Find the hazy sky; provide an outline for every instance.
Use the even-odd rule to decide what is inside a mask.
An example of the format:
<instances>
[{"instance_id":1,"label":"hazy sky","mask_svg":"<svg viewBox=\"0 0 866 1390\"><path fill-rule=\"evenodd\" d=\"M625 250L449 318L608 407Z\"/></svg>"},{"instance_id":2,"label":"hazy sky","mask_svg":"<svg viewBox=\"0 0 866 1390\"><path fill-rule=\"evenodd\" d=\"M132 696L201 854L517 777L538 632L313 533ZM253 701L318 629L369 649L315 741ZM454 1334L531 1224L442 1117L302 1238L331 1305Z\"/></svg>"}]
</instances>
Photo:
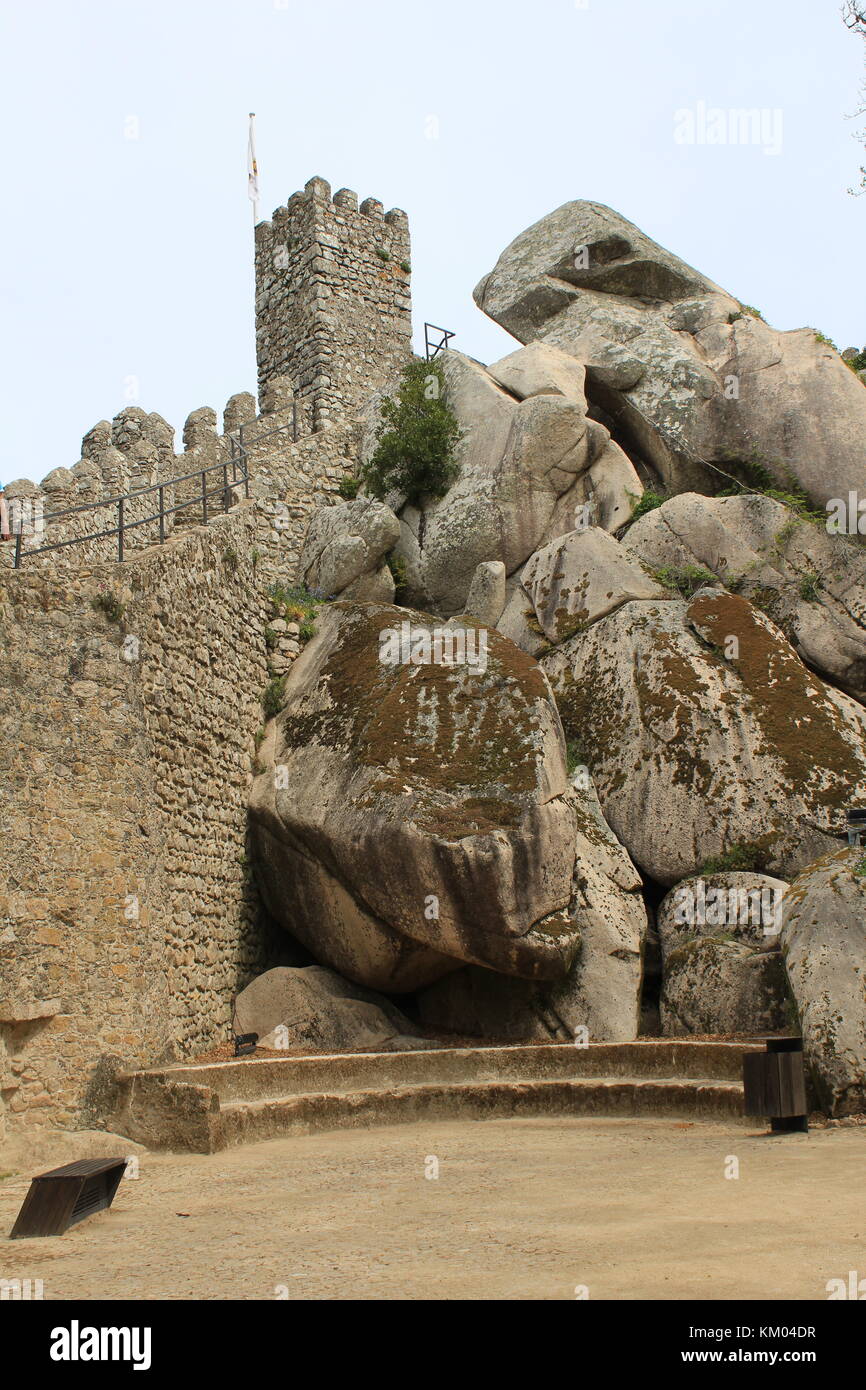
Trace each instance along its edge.
<instances>
[{"instance_id":1,"label":"hazy sky","mask_svg":"<svg viewBox=\"0 0 866 1390\"><path fill-rule=\"evenodd\" d=\"M783 329L813 324L843 347L866 342L866 199L847 196L864 155L852 136L864 50L842 24L835 0L437 0L76 0L3 0L0 69L6 209L1 223L3 425L0 481L43 475L77 460L82 433L131 402L162 413L179 432L189 411L255 387L251 206L246 191L247 112L256 110L263 217L315 174L408 211L412 233L415 342L426 318L458 332L454 346L488 362L508 351L513 341L475 309L470 291L515 234L565 201L580 197L609 204ZM709 144L677 142L675 112L761 107L768 122L764 144Z\"/></svg>"}]
</instances>

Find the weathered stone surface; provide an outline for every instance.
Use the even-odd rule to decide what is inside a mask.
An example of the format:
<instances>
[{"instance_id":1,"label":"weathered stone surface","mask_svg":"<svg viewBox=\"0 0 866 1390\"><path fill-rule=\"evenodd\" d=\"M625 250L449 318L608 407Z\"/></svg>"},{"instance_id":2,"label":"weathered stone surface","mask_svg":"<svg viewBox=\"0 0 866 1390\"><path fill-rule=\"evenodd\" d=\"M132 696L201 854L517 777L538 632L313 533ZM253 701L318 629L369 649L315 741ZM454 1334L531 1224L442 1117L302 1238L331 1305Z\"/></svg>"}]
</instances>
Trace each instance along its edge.
<instances>
[{"instance_id":1,"label":"weathered stone surface","mask_svg":"<svg viewBox=\"0 0 866 1390\"><path fill-rule=\"evenodd\" d=\"M458 448L459 476L444 498L425 500L422 507L406 506L401 512L402 534L398 548L407 565L407 589L410 601L446 614L462 611L475 570L481 562L499 560L510 577L540 546L590 520L610 530L624 524L643 488L635 470L601 424L588 417L586 399L577 387L581 379L579 362L567 369L568 356L556 353L559 386L553 391L537 392L519 401L502 389L481 365L452 351L443 358L447 399L464 432ZM547 384L536 360L526 364L527 385ZM520 352L511 356L506 376L513 381L523 369ZM576 394L566 396L561 388L571 384Z\"/></svg>"},{"instance_id":2,"label":"weathered stone surface","mask_svg":"<svg viewBox=\"0 0 866 1390\"><path fill-rule=\"evenodd\" d=\"M43 999L19 996L18 998L10 998L0 999L0 1023L22 1023L55 1016L61 1010L61 999L57 997L50 999Z\"/></svg>"},{"instance_id":3,"label":"weathered stone surface","mask_svg":"<svg viewBox=\"0 0 866 1390\"><path fill-rule=\"evenodd\" d=\"M238 430L241 425L249 424L255 421L257 413L255 396L247 391L231 395L224 408L223 415L223 434L229 434Z\"/></svg>"},{"instance_id":4,"label":"weathered stone surface","mask_svg":"<svg viewBox=\"0 0 866 1390\"><path fill-rule=\"evenodd\" d=\"M720 936L694 939L672 950L666 960L660 1006L663 1036L675 1037L690 1034L741 1034L758 1035L790 1030L790 1020L784 964L780 950L758 950Z\"/></svg>"},{"instance_id":5,"label":"weathered stone surface","mask_svg":"<svg viewBox=\"0 0 866 1390\"><path fill-rule=\"evenodd\" d=\"M303 581L309 590L328 598L340 595L361 600L392 602L395 587L383 559L394 547L400 536L400 522L387 506L372 499L360 498L336 506L320 508L312 517L303 548L300 565Z\"/></svg>"},{"instance_id":6,"label":"weathered stone surface","mask_svg":"<svg viewBox=\"0 0 866 1390\"><path fill-rule=\"evenodd\" d=\"M299 968L277 967L258 977L240 993L235 1005L235 1027L239 1034L259 1034L259 1047L280 1050L352 1049L382 1045L396 1036L413 1032L411 1023L390 1002L346 981L331 971L317 966Z\"/></svg>"},{"instance_id":7,"label":"weathered stone surface","mask_svg":"<svg viewBox=\"0 0 866 1390\"><path fill-rule=\"evenodd\" d=\"M533 650L539 627L546 641L556 646L631 600L668 598L668 592L651 579L612 536L598 528L593 527L582 531L573 531L537 551L518 575L519 590L512 595L505 632L525 650ZM523 627L515 622L523 607ZM527 610L535 616L526 618Z\"/></svg>"},{"instance_id":8,"label":"weathered stone surface","mask_svg":"<svg viewBox=\"0 0 866 1390\"><path fill-rule=\"evenodd\" d=\"M581 916L575 845L578 820L575 795L567 780L561 727L546 681L536 664L494 632L489 632L486 670L474 672L466 664L388 665L380 662L380 636L409 622L416 633L436 626L429 616L381 606L337 603L320 611L317 634L291 669L284 712L270 725L259 757L266 770L254 783L251 817L258 878L271 914L302 941L319 961L370 987L402 993L430 983L464 961L533 979L564 975L580 943Z\"/></svg>"},{"instance_id":9,"label":"weathered stone surface","mask_svg":"<svg viewBox=\"0 0 866 1390\"><path fill-rule=\"evenodd\" d=\"M203 1051L228 1038L233 997L241 981L267 968L269 938L257 930L244 870L248 791L267 672L260 587L250 557L255 531L251 503L201 529L186 531L119 564L63 563L59 579L34 564L4 575L0 590L2 622L15 661L0 662L0 727L7 760L0 805L4 852L0 872L0 1131L105 1122L116 1071Z\"/></svg>"},{"instance_id":10,"label":"weathered stone surface","mask_svg":"<svg viewBox=\"0 0 866 1390\"><path fill-rule=\"evenodd\" d=\"M183 441L186 449L197 448L208 450L213 448L216 442L216 435L217 419L216 412L210 407L201 407L190 413L185 422L183 430ZM122 414L128 419L130 413L128 410Z\"/></svg>"},{"instance_id":11,"label":"weathered stone surface","mask_svg":"<svg viewBox=\"0 0 866 1390\"><path fill-rule=\"evenodd\" d=\"M283 377L297 386L304 434L311 428L320 434L358 409L369 390L391 384L411 353L410 240L407 214L396 207L386 213L376 199L359 200L349 189L333 194L326 180L315 177L256 228L256 339L260 397L273 409L270 384Z\"/></svg>"},{"instance_id":12,"label":"weathered stone surface","mask_svg":"<svg viewBox=\"0 0 866 1390\"><path fill-rule=\"evenodd\" d=\"M575 523L572 517L579 515L584 507L588 508L586 522L613 534L631 518L635 504L646 490L631 461L619 446L611 440L603 451L577 483L572 498L569 494L558 503L549 530L551 534L558 534L563 529L570 529ZM567 512L565 508L573 503L573 509Z\"/></svg>"},{"instance_id":13,"label":"weathered stone surface","mask_svg":"<svg viewBox=\"0 0 866 1390\"><path fill-rule=\"evenodd\" d=\"M565 979L553 982L528 982L471 965L439 981L419 996L420 1017L427 1025L459 1034L516 1040L580 1038L584 1041L631 1041L639 1034L643 944L648 923L641 893L642 879L603 819L594 792L589 787L578 795L577 857L579 872L581 946Z\"/></svg>"},{"instance_id":14,"label":"weathered stone surface","mask_svg":"<svg viewBox=\"0 0 866 1390\"><path fill-rule=\"evenodd\" d=\"M585 370L582 363L569 354L553 346L538 342L517 350L487 368L489 374L499 385L520 400L542 394L558 394L568 398L579 400L585 395Z\"/></svg>"},{"instance_id":15,"label":"weathered stone surface","mask_svg":"<svg viewBox=\"0 0 866 1390\"><path fill-rule=\"evenodd\" d=\"M618 213L598 203L575 201L564 205L517 236L475 290L476 304L524 343L541 341L569 352L586 365L589 393L616 412L620 425L674 491L706 484L716 476L704 465L758 464L785 488L792 473L811 498L820 503L866 488L866 463L861 442L866 434L866 394L844 361L810 329L779 334L701 274L652 241Z\"/></svg>"},{"instance_id":16,"label":"weathered stone surface","mask_svg":"<svg viewBox=\"0 0 866 1390\"><path fill-rule=\"evenodd\" d=\"M844 830L846 806L866 794L866 713L859 704L827 686L805 668L772 622L743 599L719 590L705 591L690 601L629 602L541 659L554 688L567 735L578 740L592 773L606 820L638 865L657 881L670 885L701 870L706 861L745 843L758 845L768 871L786 879L832 847Z\"/></svg>"},{"instance_id":17,"label":"weathered stone surface","mask_svg":"<svg viewBox=\"0 0 866 1390\"><path fill-rule=\"evenodd\" d=\"M660 1002L662 1032L669 1037L690 1033L760 1033L787 1030L791 1023L785 973L778 945L786 881L756 872L725 872L696 876L683 881L659 905L656 918L661 950L663 983Z\"/></svg>"},{"instance_id":18,"label":"weathered stone surface","mask_svg":"<svg viewBox=\"0 0 866 1390\"><path fill-rule=\"evenodd\" d=\"M712 498L689 493L674 497L633 524L622 541L626 551L655 567L697 564L717 575L724 583L763 606L805 661L858 699L866 702L866 551L847 537L828 534L826 528L806 521L781 502L758 494Z\"/></svg>"},{"instance_id":19,"label":"weathered stone surface","mask_svg":"<svg viewBox=\"0 0 866 1390\"><path fill-rule=\"evenodd\" d=\"M499 631L522 650L532 656L537 657L549 649L549 644L539 623L533 605L520 580L520 571L508 581L506 604L497 626Z\"/></svg>"},{"instance_id":20,"label":"weathered stone surface","mask_svg":"<svg viewBox=\"0 0 866 1390\"><path fill-rule=\"evenodd\" d=\"M691 877L685 880L666 896L657 909L656 924L663 959L689 940L698 937L725 935L742 944L754 947L764 946L778 940L783 900L789 886L786 881L758 872L724 871Z\"/></svg>"},{"instance_id":21,"label":"weathered stone surface","mask_svg":"<svg viewBox=\"0 0 866 1390\"><path fill-rule=\"evenodd\" d=\"M482 623L492 627L496 625L505 606L506 588L506 576L504 564L498 560L479 565L472 580L465 608L467 614L475 617Z\"/></svg>"},{"instance_id":22,"label":"weathered stone surface","mask_svg":"<svg viewBox=\"0 0 866 1390\"><path fill-rule=\"evenodd\" d=\"M822 505L855 489L861 496L866 486L866 453L862 444L866 433L866 392L833 348L822 342L811 327L781 334L749 314L729 325L696 334L696 345L705 350L717 381L738 377L739 400L713 395L696 448L711 460L754 459L784 488L790 485L791 474L814 502Z\"/></svg>"},{"instance_id":23,"label":"weathered stone surface","mask_svg":"<svg viewBox=\"0 0 866 1390\"><path fill-rule=\"evenodd\" d=\"M820 1105L831 1114L841 1115L866 1111L866 880L863 851L854 849L832 854L807 867L791 885L784 907L781 938L788 976L799 1011L807 1063Z\"/></svg>"}]
</instances>

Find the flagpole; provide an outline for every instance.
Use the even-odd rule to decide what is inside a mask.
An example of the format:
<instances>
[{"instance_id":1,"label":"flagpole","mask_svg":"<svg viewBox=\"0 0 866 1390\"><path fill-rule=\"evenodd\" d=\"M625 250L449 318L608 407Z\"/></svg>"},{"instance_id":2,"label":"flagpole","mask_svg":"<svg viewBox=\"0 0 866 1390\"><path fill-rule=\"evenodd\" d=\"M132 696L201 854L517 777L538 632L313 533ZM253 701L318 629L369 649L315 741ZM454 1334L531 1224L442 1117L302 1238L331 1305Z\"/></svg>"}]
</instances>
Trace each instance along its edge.
<instances>
[{"instance_id":1,"label":"flagpole","mask_svg":"<svg viewBox=\"0 0 866 1390\"><path fill-rule=\"evenodd\" d=\"M259 219L258 174L255 146L255 113L250 112L249 117L249 123L248 175L250 194L253 204L253 227L257 225Z\"/></svg>"}]
</instances>

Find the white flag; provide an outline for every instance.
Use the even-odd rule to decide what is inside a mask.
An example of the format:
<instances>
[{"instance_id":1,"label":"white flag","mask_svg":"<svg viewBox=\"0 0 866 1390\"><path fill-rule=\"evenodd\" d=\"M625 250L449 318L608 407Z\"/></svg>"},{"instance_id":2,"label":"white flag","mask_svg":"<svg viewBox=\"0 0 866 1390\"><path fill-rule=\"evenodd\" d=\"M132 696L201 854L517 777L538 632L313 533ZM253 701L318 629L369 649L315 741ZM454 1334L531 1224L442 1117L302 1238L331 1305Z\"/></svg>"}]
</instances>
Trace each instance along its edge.
<instances>
[{"instance_id":1,"label":"white flag","mask_svg":"<svg viewBox=\"0 0 866 1390\"><path fill-rule=\"evenodd\" d=\"M258 204L259 198L258 170L255 152L254 113L250 113L249 121L248 152L247 160L248 168L248 194L251 201Z\"/></svg>"}]
</instances>

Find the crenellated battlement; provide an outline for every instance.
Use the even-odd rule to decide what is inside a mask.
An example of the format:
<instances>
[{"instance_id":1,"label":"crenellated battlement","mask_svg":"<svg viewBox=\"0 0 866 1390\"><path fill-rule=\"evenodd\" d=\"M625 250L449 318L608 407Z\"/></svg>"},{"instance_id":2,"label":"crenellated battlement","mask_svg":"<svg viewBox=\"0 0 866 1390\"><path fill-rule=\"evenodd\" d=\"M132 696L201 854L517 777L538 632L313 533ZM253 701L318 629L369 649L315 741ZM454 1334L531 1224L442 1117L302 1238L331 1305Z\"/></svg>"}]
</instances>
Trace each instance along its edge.
<instances>
[{"instance_id":1,"label":"crenellated battlement","mask_svg":"<svg viewBox=\"0 0 866 1390\"><path fill-rule=\"evenodd\" d=\"M404 226L408 235L408 216L402 209L394 208L385 214L383 203L370 196L359 206L358 195L353 190L342 188L332 195L330 182L322 178L314 177L307 182L304 189L293 193L286 203L274 211L272 221L282 220L300 207L311 203L354 211L373 220L384 221L396 226ZM260 229L272 225L262 220L256 227L257 240Z\"/></svg>"},{"instance_id":2,"label":"crenellated battlement","mask_svg":"<svg viewBox=\"0 0 866 1390\"><path fill-rule=\"evenodd\" d=\"M392 381L411 350L410 238L407 214L397 207L385 213L383 202L369 196L360 205L355 191L343 188L332 194L329 182L316 176L256 228L256 323L260 397L266 401L277 383L303 397L314 432L348 420L371 393Z\"/></svg>"}]
</instances>

